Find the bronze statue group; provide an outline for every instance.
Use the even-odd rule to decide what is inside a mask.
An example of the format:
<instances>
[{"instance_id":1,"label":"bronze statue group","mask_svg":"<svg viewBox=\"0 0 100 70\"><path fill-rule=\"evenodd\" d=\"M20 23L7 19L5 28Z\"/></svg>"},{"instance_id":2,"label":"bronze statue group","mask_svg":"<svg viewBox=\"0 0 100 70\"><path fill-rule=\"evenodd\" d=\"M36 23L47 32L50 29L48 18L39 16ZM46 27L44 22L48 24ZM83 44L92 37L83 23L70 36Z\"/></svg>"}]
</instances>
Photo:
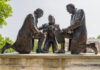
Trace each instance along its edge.
<instances>
[{"instance_id":1,"label":"bronze statue group","mask_svg":"<svg viewBox=\"0 0 100 70\"><path fill-rule=\"evenodd\" d=\"M36 52L39 53L49 53L49 49L52 45L52 49L53 53L65 53L65 38L69 39L69 43L68 50L69 52L70 50L71 54L76 54L85 53L87 52L87 48L89 48L93 50L96 55L98 53L97 49L95 45L95 43L93 43L87 44L87 31L85 21L85 14L83 10L84 9L76 9L74 5L73 4L70 4L66 5L67 12L68 11L71 15L71 19L70 26L63 29L60 29L59 25L55 23L55 19L54 16L50 15L48 16L48 20L49 22L45 24L44 24L40 27L37 26L38 22L38 19L42 17L43 15L43 10L39 8L35 10L33 14L29 14L27 15L23 24L20 30L19 30L17 38L14 44L12 45L8 43L7 42L3 48L2 47L2 52L3 54L5 50L9 48L13 48L13 49L21 54L27 54L31 52L34 48L34 43L35 45L34 40L37 39L38 39L38 46ZM41 47L43 43L44 41L44 45L43 48ZM61 44L61 48L60 49L58 44Z\"/></svg>"}]
</instances>

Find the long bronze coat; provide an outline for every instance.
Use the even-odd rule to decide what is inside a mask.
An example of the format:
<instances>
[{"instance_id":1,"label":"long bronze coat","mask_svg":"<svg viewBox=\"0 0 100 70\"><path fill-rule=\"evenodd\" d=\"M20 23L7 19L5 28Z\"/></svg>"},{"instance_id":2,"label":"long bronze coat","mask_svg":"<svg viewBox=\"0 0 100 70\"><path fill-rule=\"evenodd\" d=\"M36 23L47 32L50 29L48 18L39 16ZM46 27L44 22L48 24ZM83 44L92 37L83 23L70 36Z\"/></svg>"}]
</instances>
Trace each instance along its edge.
<instances>
[{"instance_id":1,"label":"long bronze coat","mask_svg":"<svg viewBox=\"0 0 100 70\"><path fill-rule=\"evenodd\" d=\"M86 44L87 38L87 31L85 21L85 15L83 10L81 9L79 10L75 10L77 11L73 14L72 14L71 18L71 22L70 25L71 23L70 27L67 28L74 33L72 33L73 35L73 37L71 41L71 45L70 49L72 54L78 54L83 51L85 50L85 46L81 44Z\"/></svg>"}]
</instances>

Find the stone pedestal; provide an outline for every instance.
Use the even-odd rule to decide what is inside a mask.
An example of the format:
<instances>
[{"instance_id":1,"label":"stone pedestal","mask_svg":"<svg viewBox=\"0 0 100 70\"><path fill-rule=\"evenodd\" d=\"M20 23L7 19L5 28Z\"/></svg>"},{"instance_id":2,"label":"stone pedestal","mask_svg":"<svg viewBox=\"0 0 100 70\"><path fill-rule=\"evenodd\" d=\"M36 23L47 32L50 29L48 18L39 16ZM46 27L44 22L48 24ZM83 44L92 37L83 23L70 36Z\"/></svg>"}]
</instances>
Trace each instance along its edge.
<instances>
[{"instance_id":1,"label":"stone pedestal","mask_svg":"<svg viewBox=\"0 0 100 70\"><path fill-rule=\"evenodd\" d=\"M33 53L29 54L24 54L13 53L9 54L0 54L0 70L100 70L100 55L90 54L82 54L78 55L64 54L52 54L54 53L46 54L37 54Z\"/></svg>"}]
</instances>

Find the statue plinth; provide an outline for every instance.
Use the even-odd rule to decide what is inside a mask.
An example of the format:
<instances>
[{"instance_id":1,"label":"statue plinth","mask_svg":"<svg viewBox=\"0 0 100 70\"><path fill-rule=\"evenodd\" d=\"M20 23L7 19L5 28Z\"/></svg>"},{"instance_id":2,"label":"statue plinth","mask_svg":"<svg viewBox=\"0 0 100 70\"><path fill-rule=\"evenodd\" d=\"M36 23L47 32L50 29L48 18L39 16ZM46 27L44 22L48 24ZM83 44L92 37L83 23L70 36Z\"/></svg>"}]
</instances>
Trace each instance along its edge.
<instances>
[{"instance_id":1,"label":"statue plinth","mask_svg":"<svg viewBox=\"0 0 100 70\"><path fill-rule=\"evenodd\" d=\"M6 53L4 54L0 54L0 70L99 70L100 68L100 57L99 53L98 55L88 53L86 54L74 55L69 54L71 53L66 54L68 53L64 54L55 54L51 53L45 54L37 54L33 53L29 54L24 54L12 53L6 54Z\"/></svg>"}]
</instances>

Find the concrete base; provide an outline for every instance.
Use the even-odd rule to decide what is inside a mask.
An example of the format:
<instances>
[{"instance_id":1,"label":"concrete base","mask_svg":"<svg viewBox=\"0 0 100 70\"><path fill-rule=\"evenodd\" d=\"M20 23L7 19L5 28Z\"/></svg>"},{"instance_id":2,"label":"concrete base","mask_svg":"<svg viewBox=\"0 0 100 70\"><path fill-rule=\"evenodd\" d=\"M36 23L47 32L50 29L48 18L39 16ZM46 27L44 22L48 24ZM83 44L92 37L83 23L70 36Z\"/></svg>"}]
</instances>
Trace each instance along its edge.
<instances>
[{"instance_id":1,"label":"concrete base","mask_svg":"<svg viewBox=\"0 0 100 70\"><path fill-rule=\"evenodd\" d=\"M64 54L52 54L54 53L46 54L37 54L33 53L29 54L21 54L15 53L11 53L9 54L0 54L0 70L100 70L100 55L90 54L82 54L78 55Z\"/></svg>"}]
</instances>

